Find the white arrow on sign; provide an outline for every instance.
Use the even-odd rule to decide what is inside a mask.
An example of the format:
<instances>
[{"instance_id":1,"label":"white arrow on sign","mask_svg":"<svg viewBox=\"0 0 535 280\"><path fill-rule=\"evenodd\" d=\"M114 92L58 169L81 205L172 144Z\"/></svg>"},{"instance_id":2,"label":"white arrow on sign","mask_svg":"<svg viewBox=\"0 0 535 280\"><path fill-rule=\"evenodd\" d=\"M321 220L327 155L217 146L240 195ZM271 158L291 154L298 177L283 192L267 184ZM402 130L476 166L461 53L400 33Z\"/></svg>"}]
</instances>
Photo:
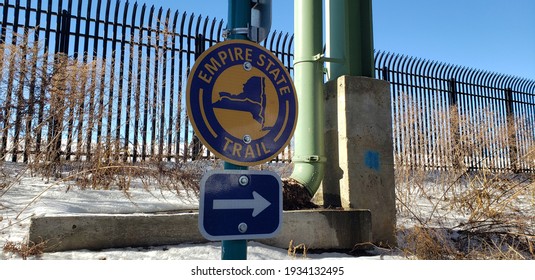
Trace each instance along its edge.
<instances>
[{"instance_id":1,"label":"white arrow on sign","mask_svg":"<svg viewBox=\"0 0 535 280\"><path fill-rule=\"evenodd\" d=\"M213 210L226 210L253 209L252 217L255 217L272 204L259 194L253 190L252 196L253 194L253 199L239 199L217 200L213 200Z\"/></svg>"}]
</instances>

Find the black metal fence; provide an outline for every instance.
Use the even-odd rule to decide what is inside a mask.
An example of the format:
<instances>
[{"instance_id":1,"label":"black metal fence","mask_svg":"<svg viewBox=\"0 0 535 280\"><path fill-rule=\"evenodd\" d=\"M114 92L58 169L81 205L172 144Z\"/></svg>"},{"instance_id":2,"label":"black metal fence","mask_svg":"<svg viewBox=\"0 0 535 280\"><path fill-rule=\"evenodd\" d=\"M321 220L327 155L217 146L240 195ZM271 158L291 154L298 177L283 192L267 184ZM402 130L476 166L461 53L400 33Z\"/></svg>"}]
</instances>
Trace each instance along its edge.
<instances>
[{"instance_id":1,"label":"black metal fence","mask_svg":"<svg viewBox=\"0 0 535 280\"><path fill-rule=\"evenodd\" d=\"M223 21L134 3L106 0L36 0L0 0L0 159L26 162L40 156L45 160L83 160L92 157L107 158L114 157L127 161L145 161L150 159L174 161L210 157L209 151L203 150L188 121L184 104L187 77L196 57L208 47L222 39ZM392 107L395 159L398 166L424 166L430 168L446 168L460 165L472 168L534 170L535 81L382 52L377 52L375 63L377 77L389 81L392 86ZM293 63L293 35L274 31L262 44L278 56L291 72ZM276 160L291 160L290 146Z\"/></svg>"},{"instance_id":2,"label":"black metal fence","mask_svg":"<svg viewBox=\"0 0 535 280\"><path fill-rule=\"evenodd\" d=\"M383 52L377 52L375 60L376 76L391 83L394 149L396 165L421 166L432 168L464 167L471 169L530 171L535 170L535 80L521 78L405 56Z\"/></svg>"},{"instance_id":3,"label":"black metal fence","mask_svg":"<svg viewBox=\"0 0 535 280\"><path fill-rule=\"evenodd\" d=\"M209 151L203 151L194 135L185 113L184 94L188 75L197 55L221 39L223 21L134 3L106 0L32 1L4 0L0 5L0 19L2 52L0 56L2 68L0 102L2 109L0 139L0 158L27 161L33 155L47 154L47 158L83 159L96 155L103 157L120 156L125 160L138 161L148 159L185 160L210 156ZM291 47L293 36L274 31L263 43L288 65L292 65ZM290 147L276 159L288 159Z\"/></svg>"}]
</instances>

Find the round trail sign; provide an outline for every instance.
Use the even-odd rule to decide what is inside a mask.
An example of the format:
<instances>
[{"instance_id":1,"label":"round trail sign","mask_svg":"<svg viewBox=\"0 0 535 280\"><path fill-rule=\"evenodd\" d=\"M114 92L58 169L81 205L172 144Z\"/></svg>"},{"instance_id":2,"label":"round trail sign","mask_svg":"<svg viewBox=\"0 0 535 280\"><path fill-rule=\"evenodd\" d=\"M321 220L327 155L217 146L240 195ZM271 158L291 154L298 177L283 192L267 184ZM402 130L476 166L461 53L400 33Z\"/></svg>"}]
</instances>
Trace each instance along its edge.
<instances>
[{"instance_id":1,"label":"round trail sign","mask_svg":"<svg viewBox=\"0 0 535 280\"><path fill-rule=\"evenodd\" d=\"M188 79L186 96L187 112L196 134L204 145L219 158L237 165L250 166L267 162L280 153L290 143L297 121L297 98L293 82L285 66L268 50L255 43L244 40L228 40L212 46L197 59Z\"/></svg>"}]
</instances>

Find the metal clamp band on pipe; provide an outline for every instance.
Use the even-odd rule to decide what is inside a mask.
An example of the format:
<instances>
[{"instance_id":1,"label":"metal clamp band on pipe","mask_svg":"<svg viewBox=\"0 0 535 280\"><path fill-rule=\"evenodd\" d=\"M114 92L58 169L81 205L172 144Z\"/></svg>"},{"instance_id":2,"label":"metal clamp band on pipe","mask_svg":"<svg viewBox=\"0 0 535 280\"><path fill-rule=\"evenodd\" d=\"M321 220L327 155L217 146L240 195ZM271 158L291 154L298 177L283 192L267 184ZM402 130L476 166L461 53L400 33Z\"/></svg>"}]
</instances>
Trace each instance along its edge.
<instances>
[{"instance_id":1,"label":"metal clamp band on pipe","mask_svg":"<svg viewBox=\"0 0 535 280\"><path fill-rule=\"evenodd\" d=\"M302 57L294 58L294 62L293 64L294 66L300 63L307 62L321 62L321 60L323 56L323 54L318 54L311 57Z\"/></svg>"},{"instance_id":2,"label":"metal clamp band on pipe","mask_svg":"<svg viewBox=\"0 0 535 280\"><path fill-rule=\"evenodd\" d=\"M299 155L297 156L293 156L292 158L292 162L296 162L313 163L317 162L320 163L327 162L327 158L324 156L314 155L310 155L302 156L304 155Z\"/></svg>"},{"instance_id":3,"label":"metal clamp band on pipe","mask_svg":"<svg viewBox=\"0 0 535 280\"><path fill-rule=\"evenodd\" d=\"M317 54L312 57L308 58L295 58L293 64L294 66L300 63L307 62L325 62L338 63L342 63L346 62L342 59L338 58L333 58L327 57L323 54Z\"/></svg>"},{"instance_id":4,"label":"metal clamp band on pipe","mask_svg":"<svg viewBox=\"0 0 535 280\"><path fill-rule=\"evenodd\" d=\"M241 28L224 29L223 32L222 36L226 39L227 38L231 35L234 34L249 34L249 27L239 27Z\"/></svg>"}]
</instances>

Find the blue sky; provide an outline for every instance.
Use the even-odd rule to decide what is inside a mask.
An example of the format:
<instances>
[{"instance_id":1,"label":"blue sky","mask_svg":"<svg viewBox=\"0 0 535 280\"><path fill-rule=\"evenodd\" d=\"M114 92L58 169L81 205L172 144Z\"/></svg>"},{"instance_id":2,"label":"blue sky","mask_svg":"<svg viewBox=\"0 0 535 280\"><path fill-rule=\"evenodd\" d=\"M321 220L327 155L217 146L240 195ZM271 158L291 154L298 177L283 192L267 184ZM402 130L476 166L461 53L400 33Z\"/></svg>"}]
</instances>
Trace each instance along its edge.
<instances>
[{"instance_id":1,"label":"blue sky","mask_svg":"<svg viewBox=\"0 0 535 280\"><path fill-rule=\"evenodd\" d=\"M490 71L528 78L535 79L535 1L530 0L408 0L373 0L374 15L374 40L376 49L404 54L417 57ZM227 19L228 0L138 0L138 2L181 11L191 12L221 19ZM286 31L293 33L293 0L273 0L273 21L272 30Z\"/></svg>"}]
</instances>

